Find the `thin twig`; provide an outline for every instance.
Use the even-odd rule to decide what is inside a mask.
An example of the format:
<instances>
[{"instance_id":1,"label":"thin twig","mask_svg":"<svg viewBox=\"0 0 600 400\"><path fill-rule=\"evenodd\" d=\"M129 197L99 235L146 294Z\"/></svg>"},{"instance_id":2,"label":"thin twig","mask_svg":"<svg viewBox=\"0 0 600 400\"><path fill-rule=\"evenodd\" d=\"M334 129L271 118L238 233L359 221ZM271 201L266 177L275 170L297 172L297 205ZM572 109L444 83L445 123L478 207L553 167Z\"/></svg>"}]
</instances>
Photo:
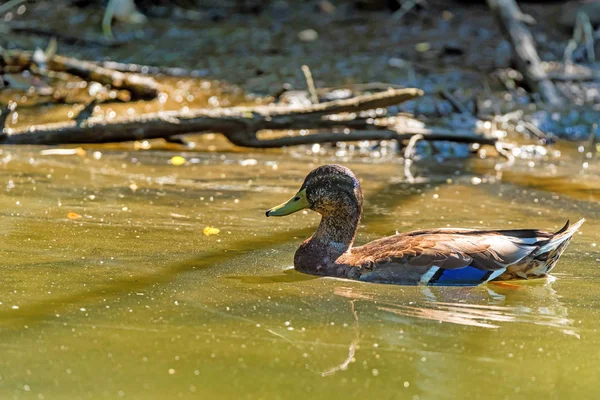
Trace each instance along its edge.
<instances>
[{"instance_id":1,"label":"thin twig","mask_svg":"<svg viewBox=\"0 0 600 400\"><path fill-rule=\"evenodd\" d=\"M0 133L4 134L6 121L8 117L11 113L11 111L8 105L6 105L0 109Z\"/></svg>"},{"instance_id":2,"label":"thin twig","mask_svg":"<svg viewBox=\"0 0 600 400\"><path fill-rule=\"evenodd\" d=\"M74 119L77 124L80 125L84 122L88 120L93 114L94 110L96 106L99 102L99 98L94 98L86 104L77 115Z\"/></svg>"},{"instance_id":3,"label":"thin twig","mask_svg":"<svg viewBox=\"0 0 600 400\"><path fill-rule=\"evenodd\" d=\"M525 128L534 136L545 143L550 143L551 139L548 135L531 122L527 121L523 121Z\"/></svg>"},{"instance_id":4,"label":"thin twig","mask_svg":"<svg viewBox=\"0 0 600 400\"><path fill-rule=\"evenodd\" d=\"M444 98L451 103L451 104L455 109L457 111L460 113L465 114L472 114L472 112L447 89L443 89L438 93Z\"/></svg>"},{"instance_id":5,"label":"thin twig","mask_svg":"<svg viewBox=\"0 0 600 400\"><path fill-rule=\"evenodd\" d=\"M515 160L515 158L512 154L512 153L507 150L502 142L496 142L495 147L497 152L508 160L506 164L508 166L509 166L513 164Z\"/></svg>"},{"instance_id":6,"label":"thin twig","mask_svg":"<svg viewBox=\"0 0 600 400\"><path fill-rule=\"evenodd\" d=\"M588 16L585 12L579 11L576 16L574 29L572 37L565 48L564 53L565 73L572 73L572 67L574 63L573 56L574 51L575 51L580 43L584 43L589 61L595 62L594 38L592 25Z\"/></svg>"},{"instance_id":7,"label":"thin twig","mask_svg":"<svg viewBox=\"0 0 600 400\"><path fill-rule=\"evenodd\" d=\"M409 88L405 89L392 89L382 92L371 94L361 95L348 99L336 100L312 105L308 107L284 107L281 114L271 107L264 108L273 110L273 115L283 115L292 113L306 115L328 115L349 112L354 112L371 109L383 108L401 103L422 96L424 92L420 89Z\"/></svg>"},{"instance_id":8,"label":"thin twig","mask_svg":"<svg viewBox=\"0 0 600 400\"><path fill-rule=\"evenodd\" d=\"M8 104L3 107L0 111L0 133L2 134L2 138L3 140L6 135L6 130L7 132L6 126L6 122L9 116L13 113L17 106L17 103L13 101L9 101Z\"/></svg>"},{"instance_id":9,"label":"thin twig","mask_svg":"<svg viewBox=\"0 0 600 400\"><path fill-rule=\"evenodd\" d=\"M418 4L422 3L422 0L403 0L405 1L395 0L402 6L392 15L392 19L396 22L398 22L407 14Z\"/></svg>"},{"instance_id":10,"label":"thin twig","mask_svg":"<svg viewBox=\"0 0 600 400\"><path fill-rule=\"evenodd\" d=\"M593 63L596 61L594 43L594 33L593 35L594 30L588 15L583 12L578 12L581 19L583 27L584 38L584 42L586 47L587 54L589 61Z\"/></svg>"},{"instance_id":11,"label":"thin twig","mask_svg":"<svg viewBox=\"0 0 600 400\"><path fill-rule=\"evenodd\" d=\"M306 65L303 65L301 68L304 74L306 81L308 90L311 96L311 100L313 104L317 104L319 103L319 99L310 68Z\"/></svg>"},{"instance_id":12,"label":"thin twig","mask_svg":"<svg viewBox=\"0 0 600 400\"><path fill-rule=\"evenodd\" d=\"M109 0L104 13L102 23L102 28L105 39L109 40L113 40L114 36L112 32L112 22L117 4L117 0Z\"/></svg>"},{"instance_id":13,"label":"thin twig","mask_svg":"<svg viewBox=\"0 0 600 400\"><path fill-rule=\"evenodd\" d=\"M410 170L412 163L412 154L416 145L418 141L425 138L422 134L418 134L411 137L408 144L405 149L404 156L404 172L407 179L410 183L415 183L415 179Z\"/></svg>"},{"instance_id":14,"label":"thin twig","mask_svg":"<svg viewBox=\"0 0 600 400\"><path fill-rule=\"evenodd\" d=\"M592 155L594 157L596 156L597 152L596 142L598 133L598 124L594 123L591 130L590 131L590 137L589 135L587 146L588 150Z\"/></svg>"}]
</instances>

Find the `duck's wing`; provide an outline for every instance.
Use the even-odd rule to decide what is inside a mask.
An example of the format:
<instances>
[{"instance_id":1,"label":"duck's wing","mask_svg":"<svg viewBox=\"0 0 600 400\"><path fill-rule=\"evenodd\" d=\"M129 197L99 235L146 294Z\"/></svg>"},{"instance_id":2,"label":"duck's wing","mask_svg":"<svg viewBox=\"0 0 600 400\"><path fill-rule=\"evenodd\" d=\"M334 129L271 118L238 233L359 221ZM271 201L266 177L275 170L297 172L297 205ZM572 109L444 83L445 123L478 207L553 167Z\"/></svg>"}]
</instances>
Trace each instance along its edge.
<instances>
[{"instance_id":1,"label":"duck's wing","mask_svg":"<svg viewBox=\"0 0 600 400\"><path fill-rule=\"evenodd\" d=\"M552 233L534 230L492 231L479 231L458 229L448 230L443 229L431 231L418 231L384 238L353 249L345 261L349 264L359 266L360 280L409 284L467 285L483 283L499 276L510 266L517 263L533 253L552 238Z\"/></svg>"}]
</instances>

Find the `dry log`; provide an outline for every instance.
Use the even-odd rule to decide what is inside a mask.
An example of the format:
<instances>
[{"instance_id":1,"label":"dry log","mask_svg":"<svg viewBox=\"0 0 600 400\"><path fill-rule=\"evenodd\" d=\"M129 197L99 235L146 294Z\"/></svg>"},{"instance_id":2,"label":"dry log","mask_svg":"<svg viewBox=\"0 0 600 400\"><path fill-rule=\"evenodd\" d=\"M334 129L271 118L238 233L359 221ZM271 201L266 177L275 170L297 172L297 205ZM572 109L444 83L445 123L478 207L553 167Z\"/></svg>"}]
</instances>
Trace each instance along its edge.
<instances>
[{"instance_id":1,"label":"dry log","mask_svg":"<svg viewBox=\"0 0 600 400\"><path fill-rule=\"evenodd\" d=\"M52 144L113 142L162 138L168 139L176 135L207 132L222 132L234 145L257 148L271 148L307 144L347 141L374 140L393 140L404 141L416 134L422 135L425 140L444 140L465 143L495 144L497 139L468 132L458 132L437 128L406 128L395 126L379 126L371 119L360 118L346 119L339 117L335 119L322 117L347 112L354 112L393 105L422 95L422 91L415 89L400 89L313 105L306 107L264 106L251 108L241 107L183 112L177 111L141 115L134 117L120 117L109 121L98 117L86 119L79 118L65 123L31 126L24 129L6 129L1 142L5 144ZM294 136L269 139L258 139L257 132L263 130L333 129L337 127L352 128L348 133L321 132L303 136Z\"/></svg>"},{"instance_id":2,"label":"dry log","mask_svg":"<svg viewBox=\"0 0 600 400\"><path fill-rule=\"evenodd\" d=\"M274 148L297 145L346 141L379 140L389 140L406 141L417 133L425 140L444 140L465 143L495 144L497 139L468 132L458 132L437 128L405 128L398 125L379 125L379 121L357 116L360 111L388 107L423 95L423 91L418 89L392 89L382 92L305 106L287 106L275 105L252 107L240 107L164 112L140 115L133 117L124 116L108 120L102 117L90 117L95 101L88 104L72 121L28 127L23 129L4 129L0 144L55 144L116 142L162 138L169 140L179 135L194 133L216 132L224 134L234 145L257 148ZM263 130L298 130L302 129L319 130L338 128L352 129L344 132L320 132L302 136L287 136L271 139L260 139L256 134Z\"/></svg>"},{"instance_id":3,"label":"dry log","mask_svg":"<svg viewBox=\"0 0 600 400\"><path fill-rule=\"evenodd\" d=\"M113 88L119 90L128 90L134 99L153 99L160 93L160 85L151 77L130 73L125 73L101 67L94 63L58 55L52 55L46 61L45 68L53 71L69 73L88 81L95 81L105 85L109 85ZM29 69L36 64L33 53L24 51L7 51L2 56L1 67L12 67L11 71Z\"/></svg>"},{"instance_id":4,"label":"dry log","mask_svg":"<svg viewBox=\"0 0 600 400\"><path fill-rule=\"evenodd\" d=\"M268 129L312 129L340 127L362 128L366 126L366 120L360 121L350 119L336 120L321 118L328 115L388 107L420 96L424 93L418 89L398 89L369 95L358 96L353 98L322 103L305 107L274 106L240 107L183 111L175 111L119 117L108 121L100 117L93 117L83 121L70 121L62 123L31 126L24 129L7 129L3 144L48 144L117 142L168 137L189 133L218 132L225 134L235 144L247 142L256 137L256 131ZM378 129L375 125L370 129Z\"/></svg>"},{"instance_id":5,"label":"dry log","mask_svg":"<svg viewBox=\"0 0 600 400\"><path fill-rule=\"evenodd\" d=\"M529 30L522 22L522 13L514 0L486 0L499 25L503 33L511 43L514 51L514 60L518 70L522 73L528 85L535 91L539 93L544 101L554 105L561 105L563 101L556 88L543 69L536 48L535 43Z\"/></svg>"}]
</instances>

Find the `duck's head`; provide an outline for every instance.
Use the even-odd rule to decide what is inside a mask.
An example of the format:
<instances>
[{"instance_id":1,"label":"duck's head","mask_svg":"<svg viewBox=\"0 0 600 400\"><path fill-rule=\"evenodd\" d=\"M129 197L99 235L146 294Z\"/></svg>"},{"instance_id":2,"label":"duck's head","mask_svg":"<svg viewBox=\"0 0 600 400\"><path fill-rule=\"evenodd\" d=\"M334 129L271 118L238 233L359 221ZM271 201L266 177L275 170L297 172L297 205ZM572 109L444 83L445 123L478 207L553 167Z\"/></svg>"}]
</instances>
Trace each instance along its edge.
<instances>
[{"instance_id":1,"label":"duck's head","mask_svg":"<svg viewBox=\"0 0 600 400\"><path fill-rule=\"evenodd\" d=\"M360 215L362 208L362 194L358 180L351 170L339 165L331 164L318 167L309 173L297 194L286 202L267 211L265 216L285 216L306 208L313 210L325 216L341 212L356 213Z\"/></svg>"}]
</instances>

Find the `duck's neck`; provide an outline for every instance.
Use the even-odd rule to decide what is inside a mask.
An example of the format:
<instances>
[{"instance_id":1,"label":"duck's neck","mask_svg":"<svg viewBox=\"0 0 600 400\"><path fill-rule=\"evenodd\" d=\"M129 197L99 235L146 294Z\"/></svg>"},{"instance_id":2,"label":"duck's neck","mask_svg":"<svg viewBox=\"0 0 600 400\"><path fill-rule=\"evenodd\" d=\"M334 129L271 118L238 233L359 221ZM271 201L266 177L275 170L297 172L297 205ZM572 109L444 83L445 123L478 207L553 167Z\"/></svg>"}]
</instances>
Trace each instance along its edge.
<instances>
[{"instance_id":1,"label":"duck's neck","mask_svg":"<svg viewBox=\"0 0 600 400\"><path fill-rule=\"evenodd\" d=\"M326 243L341 250L340 255L350 248L354 241L360 218L360 212L353 210L339 210L332 214L322 216L320 224L317 230L310 240Z\"/></svg>"},{"instance_id":2,"label":"duck's neck","mask_svg":"<svg viewBox=\"0 0 600 400\"><path fill-rule=\"evenodd\" d=\"M302 244L296 253L294 261L295 268L307 273L322 275L335 275L330 269L339 267L334 263L338 258L352 247L359 224L361 213L360 207L357 203L356 207L337 210L330 214L323 215L319 226L316 232Z\"/></svg>"}]
</instances>

